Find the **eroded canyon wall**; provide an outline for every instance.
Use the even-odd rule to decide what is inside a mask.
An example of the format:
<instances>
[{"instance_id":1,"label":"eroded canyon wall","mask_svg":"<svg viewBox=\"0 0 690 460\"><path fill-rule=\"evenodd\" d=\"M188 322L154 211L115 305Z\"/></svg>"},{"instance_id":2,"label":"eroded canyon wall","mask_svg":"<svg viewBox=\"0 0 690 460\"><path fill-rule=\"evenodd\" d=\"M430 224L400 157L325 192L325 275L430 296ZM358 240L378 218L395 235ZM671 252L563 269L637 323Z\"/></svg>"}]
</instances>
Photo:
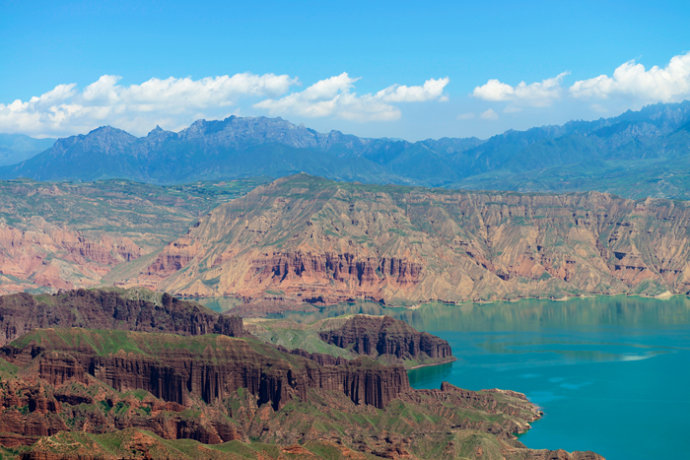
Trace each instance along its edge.
<instances>
[{"instance_id":1,"label":"eroded canyon wall","mask_svg":"<svg viewBox=\"0 0 690 460\"><path fill-rule=\"evenodd\" d=\"M596 192L560 195L457 191L338 183L303 175L281 179L215 209L184 236L165 247L151 264L129 279L119 280L124 285L143 285L198 297L234 296L249 301L268 298L284 302L330 303L362 298L393 302L492 300L531 297L557 298L569 295L590 294L633 294L654 295L667 291L681 295L690 291L690 205L686 202L663 200L632 201Z\"/></svg>"}]
</instances>

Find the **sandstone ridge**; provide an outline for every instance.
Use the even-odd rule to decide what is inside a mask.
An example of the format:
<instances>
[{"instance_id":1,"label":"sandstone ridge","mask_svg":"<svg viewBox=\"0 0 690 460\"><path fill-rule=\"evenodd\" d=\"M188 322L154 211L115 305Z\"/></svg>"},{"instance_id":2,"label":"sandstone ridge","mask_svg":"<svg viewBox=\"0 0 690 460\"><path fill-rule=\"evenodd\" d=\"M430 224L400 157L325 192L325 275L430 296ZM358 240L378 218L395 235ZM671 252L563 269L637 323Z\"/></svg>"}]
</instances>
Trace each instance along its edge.
<instances>
[{"instance_id":1,"label":"sandstone ridge","mask_svg":"<svg viewBox=\"0 0 690 460\"><path fill-rule=\"evenodd\" d=\"M258 398L258 404L268 403L276 410L283 407L294 395L306 400L308 388L318 388L342 392L358 404L366 404L381 408L403 391L410 388L404 368L397 366L379 366L367 361L338 360L326 355L321 356L302 353L290 353L258 342L211 335L195 337L119 331L91 331L73 328L69 329L38 329L1 349L7 361L21 367L38 366L38 377L53 385L59 386L73 380L86 383L92 376L118 391L142 389L165 401L186 405L195 399L211 404L228 397L240 388L245 388ZM81 342L85 345L72 345Z\"/></svg>"},{"instance_id":2,"label":"sandstone ridge","mask_svg":"<svg viewBox=\"0 0 690 460\"><path fill-rule=\"evenodd\" d=\"M303 175L276 180L212 211L182 237L166 246L149 265L131 277L118 280L121 285L140 285L196 297L235 297L249 304L326 304L363 299L392 303L420 302L434 300L453 302L596 294L631 294L654 295L667 291L677 294L690 293L690 205L686 202L659 200L633 201L595 192L560 195L459 191L338 183Z\"/></svg>"}]
</instances>

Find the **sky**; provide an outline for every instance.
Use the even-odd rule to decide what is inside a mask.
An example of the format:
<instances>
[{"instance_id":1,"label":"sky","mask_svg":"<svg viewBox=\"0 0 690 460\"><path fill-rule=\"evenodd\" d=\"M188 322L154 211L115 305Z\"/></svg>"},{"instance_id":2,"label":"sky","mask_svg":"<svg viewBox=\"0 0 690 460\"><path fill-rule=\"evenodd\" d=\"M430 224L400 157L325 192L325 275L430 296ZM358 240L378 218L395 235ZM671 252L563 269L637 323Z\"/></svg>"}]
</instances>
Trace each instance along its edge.
<instances>
[{"instance_id":1,"label":"sky","mask_svg":"<svg viewBox=\"0 0 690 460\"><path fill-rule=\"evenodd\" d=\"M0 132L25 134L37 137L61 137L85 132L108 124L142 136L157 125L176 132L198 119L220 119L229 116L277 116L324 132L333 129L368 137L391 137L411 140L445 137L486 137L512 129L613 116L654 103L682 101L690 97L690 2L684 1L450 1L291 1L218 2L144 1L0 1Z\"/></svg>"}]
</instances>

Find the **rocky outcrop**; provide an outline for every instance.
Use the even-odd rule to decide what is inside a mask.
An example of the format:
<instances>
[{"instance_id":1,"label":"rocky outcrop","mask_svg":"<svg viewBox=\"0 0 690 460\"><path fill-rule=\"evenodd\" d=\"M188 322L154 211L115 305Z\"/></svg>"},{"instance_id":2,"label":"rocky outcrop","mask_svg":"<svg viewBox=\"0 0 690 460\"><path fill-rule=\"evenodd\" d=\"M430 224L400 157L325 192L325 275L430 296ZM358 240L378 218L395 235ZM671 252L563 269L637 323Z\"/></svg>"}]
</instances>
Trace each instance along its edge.
<instances>
[{"instance_id":1,"label":"rocky outcrop","mask_svg":"<svg viewBox=\"0 0 690 460\"><path fill-rule=\"evenodd\" d=\"M96 238L84 234L72 228L50 224L38 216L30 219L29 229L22 229L0 222L0 295L27 289L46 288L55 290L68 288L94 286L116 265L129 262L140 257L143 250L130 239L124 236L106 235Z\"/></svg>"},{"instance_id":2,"label":"rocky outcrop","mask_svg":"<svg viewBox=\"0 0 690 460\"><path fill-rule=\"evenodd\" d=\"M281 282L289 278L314 278L323 277L343 283L354 284L361 286L372 285L387 280L399 285L414 284L418 282L421 274L421 265L407 260L396 258L359 258L354 254L349 253L337 254L332 253L320 254L300 253L302 252L289 253L275 252L267 259L258 259L253 261L251 269L255 272L257 276L270 277L277 281Z\"/></svg>"},{"instance_id":3,"label":"rocky outcrop","mask_svg":"<svg viewBox=\"0 0 690 460\"><path fill-rule=\"evenodd\" d=\"M309 355L300 356L277 350L269 345L221 336L182 337L163 334L149 335L142 333L111 331L94 332L76 329L47 329L36 331L1 349L7 361L22 367L37 365L37 376L53 385L62 385L71 381L86 382L89 376L106 383L117 391L144 389L160 399L186 405L195 399L210 404L228 397L240 388L245 388L258 399L259 405L270 404L276 411L295 396L305 400L310 387L345 393L354 403L370 405L380 408L410 386L403 366L381 366L369 360L337 361L331 364L322 359L313 360ZM108 349L111 343L121 343L119 347Z\"/></svg>"},{"instance_id":4,"label":"rocky outcrop","mask_svg":"<svg viewBox=\"0 0 690 460\"><path fill-rule=\"evenodd\" d=\"M425 332L419 332L403 321L386 316L382 317L363 315L356 315L336 329L321 332L319 337L326 342L352 351L359 354L375 356L389 355L404 360L426 361L430 359L439 362L445 362L453 359L451 349L448 342Z\"/></svg>"},{"instance_id":5,"label":"rocky outcrop","mask_svg":"<svg viewBox=\"0 0 690 460\"><path fill-rule=\"evenodd\" d=\"M334 446L346 458L364 458L363 454L386 458L457 458L461 452L474 451L476 458L536 459L583 460L602 460L600 456L590 452L531 450L521 445L512 434L524 431L541 414L521 394L497 390L472 392L446 385L440 390L411 390L401 394L395 407L380 409L354 405L345 396L322 390L314 392L315 403L296 402L295 407L276 412L266 406L261 407L239 394L233 395L230 406L196 406L192 411L174 403L164 403L152 396L136 397L130 394L121 395L106 388L70 386L58 390L40 383L28 385L13 381L0 388L0 395L12 397L0 400L0 446L15 448L26 445L24 458L186 458L184 452L195 458L235 458L203 446L233 440L239 445L253 438L272 448L267 452L256 452L256 447L245 451L249 458L285 458L281 453L313 458L310 448L325 444L332 452ZM204 444L195 446L187 441L184 450L165 451L165 446L175 446L175 439L194 440ZM380 432L371 430L370 420L373 416L390 428ZM76 394L83 391L98 392L99 401ZM96 442L83 445L83 432L91 433L89 439ZM330 430L329 425L339 419L339 431ZM161 438L142 436L141 428ZM98 442L112 437L116 437L117 443ZM432 446L445 445L442 453ZM160 444L160 438L173 441ZM305 431L303 426L313 426Z\"/></svg>"},{"instance_id":6,"label":"rocky outcrop","mask_svg":"<svg viewBox=\"0 0 690 460\"><path fill-rule=\"evenodd\" d=\"M259 458L274 458L276 452L307 456L311 445L341 446L336 450L355 459L362 454L388 458L456 458L463 452L489 449L476 458L527 459L552 454L567 460L600 459L596 454L532 451L521 445L514 434L524 432L542 413L521 394L498 390L471 392L444 383L440 390L414 390L409 387L405 370L400 366L384 366L366 357L351 360L297 350L289 351L247 338L232 338L220 335L186 336L146 332L104 331L73 328L37 330L0 349L0 446L13 447L26 446L27 458L82 457L112 458L117 457L179 458L183 451L202 458L226 458L217 451L203 449L203 444L258 441L264 446L275 446L270 454L248 449ZM141 436L140 428L166 440L187 439L204 443L191 452L189 442L180 452L167 450L175 446ZM73 438L70 433L91 433L88 446L83 446L84 437ZM445 446L441 454L433 446ZM118 442L105 442L113 436Z\"/></svg>"},{"instance_id":7,"label":"rocky outcrop","mask_svg":"<svg viewBox=\"0 0 690 460\"><path fill-rule=\"evenodd\" d=\"M122 330L168 332L185 335L200 335L210 333L216 333L234 337L245 336L241 318L232 316L220 315L196 303L180 300L167 294L159 295L143 291L78 290L64 291L52 295L34 296L24 293L5 296L0 296L0 346L8 343L23 334L36 328L57 327L82 327L96 329L117 329Z\"/></svg>"},{"instance_id":8,"label":"rocky outcrop","mask_svg":"<svg viewBox=\"0 0 690 460\"><path fill-rule=\"evenodd\" d=\"M540 297L555 298L576 294L638 294L655 295L667 291L678 294L690 292L690 207L687 202L656 200L633 201L595 192L559 195L453 191L338 183L303 175L280 179L212 211L185 235L162 250L155 262L123 282L126 286L140 284L192 296L233 296L251 305L262 306L278 302L285 306L332 303L366 299L388 303L439 300L452 302Z\"/></svg>"}]
</instances>

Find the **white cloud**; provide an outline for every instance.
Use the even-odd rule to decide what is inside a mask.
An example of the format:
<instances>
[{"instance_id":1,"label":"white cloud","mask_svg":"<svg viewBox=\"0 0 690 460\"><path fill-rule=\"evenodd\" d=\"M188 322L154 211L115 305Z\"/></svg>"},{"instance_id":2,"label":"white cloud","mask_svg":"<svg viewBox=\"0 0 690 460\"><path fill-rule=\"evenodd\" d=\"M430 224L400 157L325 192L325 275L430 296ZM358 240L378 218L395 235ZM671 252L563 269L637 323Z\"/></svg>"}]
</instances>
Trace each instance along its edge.
<instances>
[{"instance_id":1,"label":"white cloud","mask_svg":"<svg viewBox=\"0 0 690 460\"><path fill-rule=\"evenodd\" d=\"M456 119L459 120L468 120L473 119L476 117L475 113L469 112L464 112L466 113L461 113L456 116Z\"/></svg>"},{"instance_id":2,"label":"white cloud","mask_svg":"<svg viewBox=\"0 0 690 460\"><path fill-rule=\"evenodd\" d=\"M503 108L503 113L508 114L520 112L530 107L543 108L552 106L557 100L569 104L572 110L580 110L580 117L611 115L630 109L637 110L646 104L662 102L667 103L690 99L690 52L674 56L663 68L656 65L648 68L632 59L614 69L611 75L604 74L591 78L577 81L569 86L562 84L567 73L561 73L555 77L532 83L521 82L514 87L497 79L490 79L485 84L475 87L472 94L476 98L491 102L507 103Z\"/></svg>"},{"instance_id":3,"label":"white cloud","mask_svg":"<svg viewBox=\"0 0 690 460\"><path fill-rule=\"evenodd\" d=\"M483 85L475 87L472 95L477 98L489 101L499 102L507 101L517 104L538 107L545 107L550 105L562 96L563 90L561 83L563 79L568 73L564 72L554 77L539 82L535 82L528 84L522 80L517 86L512 86L496 79L490 79Z\"/></svg>"},{"instance_id":4,"label":"white cloud","mask_svg":"<svg viewBox=\"0 0 690 460\"><path fill-rule=\"evenodd\" d=\"M387 102L422 102L436 99L444 101L448 100L443 94L444 89L450 81L448 77L437 79L430 79L426 81L423 86L419 86L393 85L377 92L375 97Z\"/></svg>"},{"instance_id":5,"label":"white cloud","mask_svg":"<svg viewBox=\"0 0 690 460\"><path fill-rule=\"evenodd\" d=\"M506 101L511 99L515 92L513 87L496 79L489 79L484 85L475 87L473 92L473 96L482 99L490 101Z\"/></svg>"},{"instance_id":6,"label":"white cloud","mask_svg":"<svg viewBox=\"0 0 690 460\"><path fill-rule=\"evenodd\" d=\"M490 108L480 114L480 118L484 119L485 120L494 120L498 119L498 115L494 110Z\"/></svg>"},{"instance_id":7,"label":"white cloud","mask_svg":"<svg viewBox=\"0 0 690 460\"><path fill-rule=\"evenodd\" d=\"M450 79L429 79L421 86L392 85L373 94L357 95L354 90L358 78L352 78L346 73L321 80L301 91L289 93L290 88L298 83L298 79L287 75L241 73L197 79L172 77L165 79L152 78L140 84L122 85L120 76L104 75L81 90L74 84L62 84L39 96L0 105L0 132L18 132L36 136L59 136L88 131L96 127L108 124L142 135L158 123L169 129L179 129L200 118L220 118L241 112L243 100L246 107L257 101L253 106L273 114L295 114L306 117L332 117L357 121L380 120L395 120L400 118L400 109L395 104L445 99L443 92Z\"/></svg>"},{"instance_id":8,"label":"white cloud","mask_svg":"<svg viewBox=\"0 0 690 460\"><path fill-rule=\"evenodd\" d=\"M359 79L350 77L346 72L320 81L299 92L295 92L278 99L267 99L256 103L254 107L267 110L272 114L288 115L293 114L300 116L313 118L318 117L333 117L355 121L387 121L399 119L401 115L400 109L394 103L422 102L434 100L443 101L448 100L443 93L445 87L449 82L449 78L429 79L421 86L410 86L394 84L373 94L369 93L358 96L354 91L355 84Z\"/></svg>"},{"instance_id":9,"label":"white cloud","mask_svg":"<svg viewBox=\"0 0 690 460\"><path fill-rule=\"evenodd\" d=\"M626 62L615 69L612 76L602 75L589 79L577 81L570 88L570 93L577 98L587 98L606 99L612 96L617 95L632 97L645 102L675 102L690 97L690 52L683 55L674 56L665 68L654 66L647 70L642 64L637 63L633 60Z\"/></svg>"},{"instance_id":10,"label":"white cloud","mask_svg":"<svg viewBox=\"0 0 690 460\"><path fill-rule=\"evenodd\" d=\"M119 84L121 77L112 75L104 75L81 91L77 90L75 84L62 84L39 96L33 97L26 101L17 100L8 104L0 104L0 132L18 132L40 136L61 135L87 131L103 124L110 124L139 134L158 123L176 127L183 126L197 118L210 114L222 116L242 98L274 96L284 94L298 80L287 75L241 73L230 76L226 75L199 79L184 78L150 79L142 83L127 86Z\"/></svg>"}]
</instances>

